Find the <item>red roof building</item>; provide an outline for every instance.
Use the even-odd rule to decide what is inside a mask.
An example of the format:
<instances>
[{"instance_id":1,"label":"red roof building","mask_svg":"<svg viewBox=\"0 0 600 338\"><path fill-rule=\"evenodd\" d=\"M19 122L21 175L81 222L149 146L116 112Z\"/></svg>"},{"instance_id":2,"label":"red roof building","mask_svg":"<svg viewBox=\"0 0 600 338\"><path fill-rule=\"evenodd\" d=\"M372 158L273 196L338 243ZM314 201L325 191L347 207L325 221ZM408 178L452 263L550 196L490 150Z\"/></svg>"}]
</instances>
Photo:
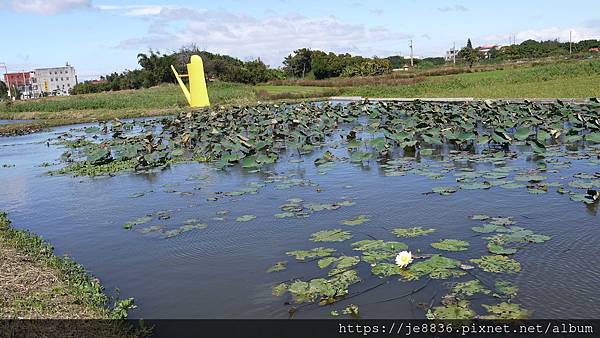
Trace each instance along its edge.
<instances>
[{"instance_id":1,"label":"red roof building","mask_svg":"<svg viewBox=\"0 0 600 338\"><path fill-rule=\"evenodd\" d=\"M30 79L30 72L18 72L16 73L8 73L4 74L4 81L7 85L14 86L23 86L31 84Z\"/></svg>"}]
</instances>

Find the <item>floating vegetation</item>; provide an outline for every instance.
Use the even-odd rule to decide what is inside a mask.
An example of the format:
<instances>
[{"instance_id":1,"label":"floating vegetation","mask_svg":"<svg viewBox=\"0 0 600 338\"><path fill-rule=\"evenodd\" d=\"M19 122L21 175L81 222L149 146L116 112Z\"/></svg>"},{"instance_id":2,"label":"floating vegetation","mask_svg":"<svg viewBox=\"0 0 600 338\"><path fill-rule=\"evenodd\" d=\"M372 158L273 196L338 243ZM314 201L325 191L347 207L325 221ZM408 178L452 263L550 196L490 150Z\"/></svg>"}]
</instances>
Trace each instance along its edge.
<instances>
[{"instance_id":1,"label":"floating vegetation","mask_svg":"<svg viewBox=\"0 0 600 338\"><path fill-rule=\"evenodd\" d=\"M402 277L407 280L415 280L427 276L433 279L444 279L461 276L465 274L465 272L459 269L461 262L457 260L438 255L433 255L425 260L412 264L407 270L403 270L401 274Z\"/></svg>"},{"instance_id":2,"label":"floating vegetation","mask_svg":"<svg viewBox=\"0 0 600 338\"><path fill-rule=\"evenodd\" d=\"M267 270L267 272L271 273L272 272L277 272L285 270L287 268L286 263L287 265L287 261L280 261L278 262Z\"/></svg>"},{"instance_id":3,"label":"floating vegetation","mask_svg":"<svg viewBox=\"0 0 600 338\"><path fill-rule=\"evenodd\" d=\"M449 251L464 251L468 250L469 246L469 243L465 241L453 239L444 239L442 240L431 244L432 247L440 250Z\"/></svg>"},{"instance_id":4,"label":"floating vegetation","mask_svg":"<svg viewBox=\"0 0 600 338\"><path fill-rule=\"evenodd\" d=\"M336 250L329 248L319 247L309 250L300 250L292 251L285 253L288 255L294 256L297 260L301 260L302 261L307 259L308 258L318 258L330 256Z\"/></svg>"},{"instance_id":5,"label":"floating vegetation","mask_svg":"<svg viewBox=\"0 0 600 338\"><path fill-rule=\"evenodd\" d=\"M496 305L492 305L482 304L483 307L488 311L488 315L481 316L482 319L524 319L529 315L529 311L521 309L519 304L503 302Z\"/></svg>"},{"instance_id":6,"label":"floating vegetation","mask_svg":"<svg viewBox=\"0 0 600 338\"><path fill-rule=\"evenodd\" d=\"M239 222L248 222L252 220L256 219L256 217L255 215L247 214L248 215L243 215L236 218L236 221Z\"/></svg>"},{"instance_id":7,"label":"floating vegetation","mask_svg":"<svg viewBox=\"0 0 600 338\"><path fill-rule=\"evenodd\" d=\"M469 261L476 263L483 271L495 273L515 273L521 271L521 266L519 262L513 259L500 255L492 255L488 256L483 256L478 259L472 259Z\"/></svg>"},{"instance_id":8,"label":"floating vegetation","mask_svg":"<svg viewBox=\"0 0 600 338\"><path fill-rule=\"evenodd\" d=\"M432 228L426 229L422 227L411 227L409 228L396 228L391 231L398 237L408 237L408 238L421 236L430 234L436 231Z\"/></svg>"},{"instance_id":9,"label":"floating vegetation","mask_svg":"<svg viewBox=\"0 0 600 338\"><path fill-rule=\"evenodd\" d=\"M315 212L318 212L328 210L336 210L342 207L355 205L355 202L347 200L333 203L324 203L304 202L304 200L296 198L287 199L287 203L282 205L278 208L283 212L273 215L277 218L287 218L291 217L302 218L308 217ZM359 224L368 220L363 214L358 218Z\"/></svg>"},{"instance_id":10,"label":"floating vegetation","mask_svg":"<svg viewBox=\"0 0 600 338\"><path fill-rule=\"evenodd\" d=\"M317 232L312 235L310 240L316 242L339 242L347 240L353 237L350 232L339 229L335 229L333 230L325 230Z\"/></svg>"},{"instance_id":11,"label":"floating vegetation","mask_svg":"<svg viewBox=\"0 0 600 338\"><path fill-rule=\"evenodd\" d=\"M324 192L361 186L361 181L339 181L324 187L328 180L306 179L311 175L333 173L343 165L356 172L371 170L387 182L399 182L398 186L410 186L409 178L422 181L425 202L449 202L474 196L495 202L493 193L541 200L558 197L584 204L594 214L600 199L600 173L595 172L600 164L600 126L598 118L599 103L595 100L581 106L559 101L548 104L530 102L518 103L479 101L460 103L416 102L358 102L340 105L329 103L271 104L186 111L170 118L133 122L131 127L117 120L101 130L90 128L82 135L65 135L60 142L66 151L60 159L65 166L51 173L90 176L112 174L125 170L137 173L160 171L178 162L201 161L206 173L193 174L186 179L188 187L163 186L161 190L184 196L194 194L211 207L252 197L270 183L277 194L294 193L301 189ZM367 221L379 218L369 210L367 215L350 214L341 224L356 227L352 233L344 229L315 228L306 243L331 243L335 248L318 247L286 252L294 260L277 262L266 270L271 273L282 271L293 276L282 283L274 273L272 295L286 297L286 303L328 304L371 290L359 281L380 280L381 285L414 281L444 280L450 291L439 303L424 305L426 318L439 319L491 318L524 318L530 313L513 302L519 288L508 281L494 279L499 276L512 276L520 271L519 249L539 245L551 239L520 219L495 215L473 214L464 226L474 232L467 243L462 236L444 233L445 239L433 234L437 229L419 226L394 228L381 235L380 226ZM302 198L290 198L273 211L274 218L285 224L300 223L302 219L357 204L360 197L339 196L332 200L313 199L303 191ZM139 226L154 219L162 222L179 216L177 211L163 211L128 222L125 227L142 233L159 234L167 238L207 226L197 220L188 220L180 227L158 224L143 228ZM255 182L221 191L206 190L214 169L234 174L239 171ZM358 303L331 310L332 315L359 316ZM299 163L297 171L281 173L278 161ZM403 251L411 246L411 262L399 264L394 259ZM564 170L582 162L591 169L578 172ZM255 215L240 215L235 221L248 222L256 219ZM485 279L473 279L475 272L485 274ZM147 192L137 192L129 197L141 198ZM216 214L214 220L224 220L225 214ZM347 193L359 193L359 189L351 189ZM299 273L296 266L307 267ZM400 237L405 243L392 240Z\"/></svg>"},{"instance_id":12,"label":"floating vegetation","mask_svg":"<svg viewBox=\"0 0 600 338\"><path fill-rule=\"evenodd\" d=\"M360 215L356 217L351 219L341 221L341 225L342 224L350 226L353 226L362 224L370 220L369 216L367 215Z\"/></svg>"},{"instance_id":13,"label":"floating vegetation","mask_svg":"<svg viewBox=\"0 0 600 338\"><path fill-rule=\"evenodd\" d=\"M185 224L176 229L168 230L163 232L164 238L171 238L190 231L197 229L197 230L202 229L204 229L209 225L201 223L197 223L199 224Z\"/></svg>"},{"instance_id":14,"label":"floating vegetation","mask_svg":"<svg viewBox=\"0 0 600 338\"><path fill-rule=\"evenodd\" d=\"M151 216L144 216L128 222L123 225L123 228L127 230L129 230L133 228L134 226L141 225L147 223L153 219Z\"/></svg>"}]
</instances>

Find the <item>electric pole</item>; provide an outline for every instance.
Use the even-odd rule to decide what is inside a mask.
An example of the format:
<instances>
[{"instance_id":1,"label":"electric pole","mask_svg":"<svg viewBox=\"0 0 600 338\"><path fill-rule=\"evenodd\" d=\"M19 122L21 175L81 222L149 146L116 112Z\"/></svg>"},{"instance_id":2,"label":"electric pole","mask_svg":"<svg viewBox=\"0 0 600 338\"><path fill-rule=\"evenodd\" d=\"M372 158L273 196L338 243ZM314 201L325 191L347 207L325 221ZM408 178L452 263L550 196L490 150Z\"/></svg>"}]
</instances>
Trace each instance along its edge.
<instances>
[{"instance_id":1,"label":"electric pole","mask_svg":"<svg viewBox=\"0 0 600 338\"><path fill-rule=\"evenodd\" d=\"M455 42L453 42L453 47L452 51L453 59L453 63L455 66L456 62L456 51Z\"/></svg>"},{"instance_id":2,"label":"electric pole","mask_svg":"<svg viewBox=\"0 0 600 338\"><path fill-rule=\"evenodd\" d=\"M414 64L413 61L413 41L411 38L410 43L410 58L411 66L412 68Z\"/></svg>"},{"instance_id":3,"label":"electric pole","mask_svg":"<svg viewBox=\"0 0 600 338\"><path fill-rule=\"evenodd\" d=\"M569 54L572 55L572 31L570 31L569 34Z\"/></svg>"}]
</instances>

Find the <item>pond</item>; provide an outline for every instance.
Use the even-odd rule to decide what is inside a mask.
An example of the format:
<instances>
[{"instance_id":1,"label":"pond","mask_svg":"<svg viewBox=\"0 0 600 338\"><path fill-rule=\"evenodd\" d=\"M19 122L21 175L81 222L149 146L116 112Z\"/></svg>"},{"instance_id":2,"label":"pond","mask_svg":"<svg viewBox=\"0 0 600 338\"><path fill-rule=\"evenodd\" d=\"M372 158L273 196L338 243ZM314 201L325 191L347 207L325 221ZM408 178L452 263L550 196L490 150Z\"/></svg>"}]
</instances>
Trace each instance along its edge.
<instances>
[{"instance_id":1,"label":"pond","mask_svg":"<svg viewBox=\"0 0 600 338\"><path fill-rule=\"evenodd\" d=\"M171 162L157 170L143 170L96 177L46 174L64 167L65 150L77 157L72 144L98 144L108 139L114 125L84 125L56 128L47 132L0 139L0 209L7 211L15 227L29 229L53 243L57 254L67 254L86 267L110 290L118 287L122 297L133 297L138 307L129 314L133 318L289 318L345 318L356 314L363 318L434 318L486 316L525 316L533 318L600 318L596 286L600 281L600 269L595 258L600 255L600 219L598 215L599 147L582 139L567 145L548 141L543 154L530 150L531 135L516 136L509 148L488 153L485 146L464 147L445 141L441 145L421 146L416 155L408 144L400 150L381 144L372 119L363 116L354 122L345 121L311 151L282 151L276 161L257 168L232 165L219 170L215 164L192 161ZM405 269L394 264L397 252L410 250L413 260ZM154 122L147 120L129 129L130 137L144 137L144 125ZM349 150L354 139L362 140L360 155ZM468 106L452 105L450 109L468 110ZM174 122L160 122L166 130Z\"/></svg>"}]
</instances>

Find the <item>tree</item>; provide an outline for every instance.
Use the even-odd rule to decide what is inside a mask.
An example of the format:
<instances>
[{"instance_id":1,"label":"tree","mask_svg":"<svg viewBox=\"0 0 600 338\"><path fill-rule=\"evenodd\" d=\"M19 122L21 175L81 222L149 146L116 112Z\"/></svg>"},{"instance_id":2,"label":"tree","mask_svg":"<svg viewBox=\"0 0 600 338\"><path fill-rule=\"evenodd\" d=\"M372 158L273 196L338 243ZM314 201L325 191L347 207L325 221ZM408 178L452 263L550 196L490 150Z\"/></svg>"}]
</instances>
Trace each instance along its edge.
<instances>
[{"instance_id":1,"label":"tree","mask_svg":"<svg viewBox=\"0 0 600 338\"><path fill-rule=\"evenodd\" d=\"M307 73L311 71L312 53L310 49L306 48L295 50L293 54L288 55L283 61L284 69L289 75L297 77L304 77Z\"/></svg>"},{"instance_id":2,"label":"tree","mask_svg":"<svg viewBox=\"0 0 600 338\"><path fill-rule=\"evenodd\" d=\"M2 81L0 81L0 99L4 99L8 98L8 88L6 84Z\"/></svg>"},{"instance_id":3,"label":"tree","mask_svg":"<svg viewBox=\"0 0 600 338\"><path fill-rule=\"evenodd\" d=\"M470 38L469 38L467 42L467 45L459 51L458 56L461 59L469 63L469 67L472 67L475 62L479 60L482 56L482 53L478 50L472 48L472 44Z\"/></svg>"}]
</instances>

